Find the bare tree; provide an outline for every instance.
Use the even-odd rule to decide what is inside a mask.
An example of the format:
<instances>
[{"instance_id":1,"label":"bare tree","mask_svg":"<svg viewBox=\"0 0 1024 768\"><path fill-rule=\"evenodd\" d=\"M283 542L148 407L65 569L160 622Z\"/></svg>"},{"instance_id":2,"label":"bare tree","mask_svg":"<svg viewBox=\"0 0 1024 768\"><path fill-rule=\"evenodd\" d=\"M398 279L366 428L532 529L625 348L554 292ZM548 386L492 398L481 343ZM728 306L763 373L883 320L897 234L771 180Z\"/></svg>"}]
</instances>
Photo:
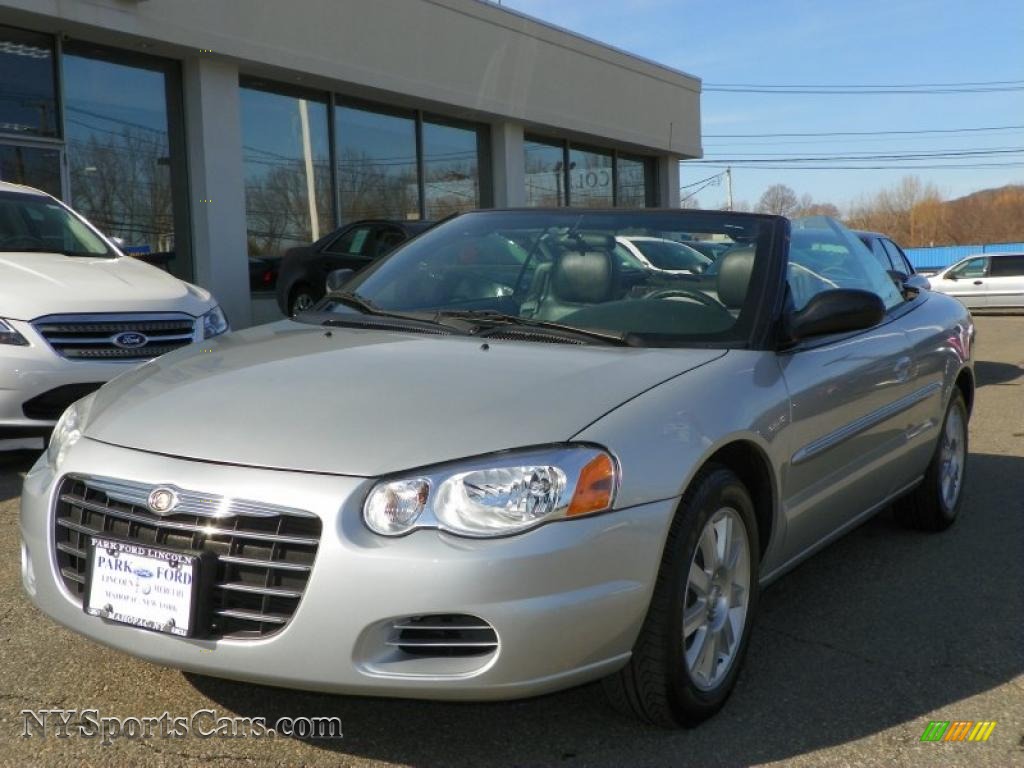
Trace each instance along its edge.
<instances>
[{"instance_id":1,"label":"bare tree","mask_svg":"<svg viewBox=\"0 0 1024 768\"><path fill-rule=\"evenodd\" d=\"M825 202L815 202L811 196L805 193L801 196L798 204L791 215L799 217L818 216L824 216L839 219L841 214L837 206L831 203Z\"/></svg>"},{"instance_id":2,"label":"bare tree","mask_svg":"<svg viewBox=\"0 0 1024 768\"><path fill-rule=\"evenodd\" d=\"M775 184L766 189L759 200L758 207L759 212L785 216L791 215L797 208L799 203L795 191L791 188L783 184Z\"/></svg>"}]
</instances>

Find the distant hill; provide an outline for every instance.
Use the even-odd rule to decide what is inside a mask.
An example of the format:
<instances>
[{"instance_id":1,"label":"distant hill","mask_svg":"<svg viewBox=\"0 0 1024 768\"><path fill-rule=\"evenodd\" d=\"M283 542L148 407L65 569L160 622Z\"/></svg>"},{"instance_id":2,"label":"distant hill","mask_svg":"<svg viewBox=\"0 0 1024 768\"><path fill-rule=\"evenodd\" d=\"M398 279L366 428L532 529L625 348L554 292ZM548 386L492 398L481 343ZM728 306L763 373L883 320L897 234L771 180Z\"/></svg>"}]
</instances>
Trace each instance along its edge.
<instances>
[{"instance_id":1,"label":"distant hill","mask_svg":"<svg viewBox=\"0 0 1024 768\"><path fill-rule=\"evenodd\" d=\"M1007 242L1024 242L1024 184L1012 184L997 188L984 189L952 200L944 200L935 185L922 183L918 177L906 177L893 187L881 190L872 197L860 201L852 206L846 221L855 228L884 232L905 247L981 244Z\"/></svg>"},{"instance_id":2,"label":"distant hill","mask_svg":"<svg viewBox=\"0 0 1024 768\"><path fill-rule=\"evenodd\" d=\"M951 244L1014 242L1024 241L1024 185L1016 184L982 190L943 203L944 222Z\"/></svg>"}]
</instances>

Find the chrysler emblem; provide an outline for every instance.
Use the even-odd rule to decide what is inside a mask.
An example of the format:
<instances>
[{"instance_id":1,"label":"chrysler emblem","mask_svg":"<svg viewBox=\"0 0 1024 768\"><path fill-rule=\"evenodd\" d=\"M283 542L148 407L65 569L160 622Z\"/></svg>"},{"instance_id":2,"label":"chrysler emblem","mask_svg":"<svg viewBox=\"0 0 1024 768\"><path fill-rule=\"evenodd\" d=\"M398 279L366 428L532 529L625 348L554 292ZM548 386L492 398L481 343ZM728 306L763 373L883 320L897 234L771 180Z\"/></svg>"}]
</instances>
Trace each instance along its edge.
<instances>
[{"instance_id":1,"label":"chrysler emblem","mask_svg":"<svg viewBox=\"0 0 1024 768\"><path fill-rule=\"evenodd\" d=\"M135 332L123 332L114 336L111 340L114 345L121 348L132 349L141 347L147 344L149 340L147 336L141 333Z\"/></svg>"},{"instance_id":2,"label":"chrysler emblem","mask_svg":"<svg viewBox=\"0 0 1024 768\"><path fill-rule=\"evenodd\" d=\"M160 515L170 514L178 503L177 493L169 488L161 487L155 489L149 494L147 502L148 508L154 513Z\"/></svg>"}]
</instances>

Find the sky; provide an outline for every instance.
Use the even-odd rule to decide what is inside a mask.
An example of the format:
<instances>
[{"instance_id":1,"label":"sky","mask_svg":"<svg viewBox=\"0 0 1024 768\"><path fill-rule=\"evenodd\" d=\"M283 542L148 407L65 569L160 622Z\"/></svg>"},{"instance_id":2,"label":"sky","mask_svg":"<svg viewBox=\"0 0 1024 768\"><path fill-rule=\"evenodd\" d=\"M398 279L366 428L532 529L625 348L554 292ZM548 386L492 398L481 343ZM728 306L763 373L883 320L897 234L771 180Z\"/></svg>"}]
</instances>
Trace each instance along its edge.
<instances>
[{"instance_id":1,"label":"sky","mask_svg":"<svg viewBox=\"0 0 1024 768\"><path fill-rule=\"evenodd\" d=\"M793 163L769 169L733 162L734 199L755 204L767 186L780 182L821 202L832 202L842 209L911 173L935 184L946 198L958 197L979 189L1024 182L1024 0L635 0L502 0L502 5L702 78L706 89L718 84L793 85L827 86L986 83L1009 80L1012 90L962 93L844 95L704 92L701 98L703 142L706 164L684 164L681 173L684 197L700 186L687 186L722 170L711 162L759 158L958 151L1001 150L996 155L952 159L863 161L857 165L974 165L997 162L1000 167L845 170L797 168ZM1000 127L1019 126L1012 130L877 136L733 138L720 134L910 131ZM725 198L724 185L698 190L697 197L703 207L717 207ZM842 160L807 165L852 165Z\"/></svg>"}]
</instances>

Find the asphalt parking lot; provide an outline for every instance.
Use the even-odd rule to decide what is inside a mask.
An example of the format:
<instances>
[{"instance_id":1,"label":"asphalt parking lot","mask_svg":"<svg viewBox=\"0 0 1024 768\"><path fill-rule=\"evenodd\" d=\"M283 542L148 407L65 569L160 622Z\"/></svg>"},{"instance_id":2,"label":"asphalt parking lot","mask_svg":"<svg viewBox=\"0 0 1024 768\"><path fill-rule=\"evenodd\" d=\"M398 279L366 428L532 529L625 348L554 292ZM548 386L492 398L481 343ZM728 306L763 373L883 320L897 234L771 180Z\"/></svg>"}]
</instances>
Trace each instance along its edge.
<instances>
[{"instance_id":1,"label":"asphalt parking lot","mask_svg":"<svg viewBox=\"0 0 1024 768\"><path fill-rule=\"evenodd\" d=\"M20 586L17 517L21 477L36 457L27 451L0 456L0 765L313 765L501 765L626 766L663 765L929 766L1024 765L1024 409L1024 317L978 317L978 389L971 429L971 454L963 517L944 535L904 532L886 512L812 559L765 591L744 673L730 702L719 716L692 731L672 732L639 726L605 709L599 688L591 686L533 700L501 704L448 704L351 698L294 692L187 675L109 651L50 622L29 605ZM338 716L345 729L341 740L309 742L292 738L120 739L108 746L84 737L22 736L22 709L97 709L102 716L184 716L206 708L222 716ZM919 740L930 720L997 721L986 743L926 743Z\"/></svg>"}]
</instances>

